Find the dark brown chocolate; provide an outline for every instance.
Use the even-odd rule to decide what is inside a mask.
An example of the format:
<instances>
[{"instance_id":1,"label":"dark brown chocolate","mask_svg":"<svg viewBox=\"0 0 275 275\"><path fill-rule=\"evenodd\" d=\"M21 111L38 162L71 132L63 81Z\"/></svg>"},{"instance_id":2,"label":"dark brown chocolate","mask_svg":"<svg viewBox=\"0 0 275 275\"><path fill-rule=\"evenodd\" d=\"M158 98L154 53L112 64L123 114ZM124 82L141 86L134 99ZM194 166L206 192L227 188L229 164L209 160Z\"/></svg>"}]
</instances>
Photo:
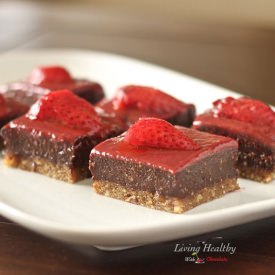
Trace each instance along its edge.
<instances>
[{"instance_id":1,"label":"dark brown chocolate","mask_svg":"<svg viewBox=\"0 0 275 275\"><path fill-rule=\"evenodd\" d=\"M22 81L23 82L16 82L0 86L0 92L6 99L11 98L16 101L26 105L26 106L30 106L36 102L42 96L49 92L54 90L58 90L69 89L77 95L83 98L92 104L99 102L104 97L104 93L103 89L100 84L87 80L75 79L73 84L67 84L61 83L53 84L49 84L46 86L40 86L34 85L30 83Z\"/></svg>"},{"instance_id":2,"label":"dark brown chocolate","mask_svg":"<svg viewBox=\"0 0 275 275\"><path fill-rule=\"evenodd\" d=\"M63 126L49 122L45 122L33 121L24 116L23 116L5 126L1 131L1 135L4 139L7 155L11 155L23 158L27 158L31 159L37 157L48 161L54 164L65 165L71 168L80 168L85 167L88 171L89 156L91 149L97 144L104 139L118 135L123 131L119 122L113 119L103 118L102 121L105 127L102 133L90 133L67 128Z\"/></svg>"},{"instance_id":3,"label":"dark brown chocolate","mask_svg":"<svg viewBox=\"0 0 275 275\"><path fill-rule=\"evenodd\" d=\"M174 111L172 115L170 113L166 113L162 114L149 111L140 110L136 108L128 108L116 110L114 108L112 100L111 101L103 100L96 105L98 112L102 112L108 114L113 117L115 117L123 122L127 125L127 128L133 124L138 121L139 118L144 117L156 117L167 121L174 125L179 125L187 127L191 126L195 117L196 110L194 104L184 104L185 108L180 112L175 113Z\"/></svg>"},{"instance_id":4,"label":"dark brown chocolate","mask_svg":"<svg viewBox=\"0 0 275 275\"><path fill-rule=\"evenodd\" d=\"M90 166L94 179L100 181L114 182L134 190L142 190L166 196L172 196L184 198L201 189L205 187L210 187L227 179L238 178L238 173L234 166L237 159L237 150L233 148L227 148L222 151L218 152L191 164L180 170L175 174L168 171L141 163L136 163L126 159L123 160L100 155L93 155Z\"/></svg>"},{"instance_id":5,"label":"dark brown chocolate","mask_svg":"<svg viewBox=\"0 0 275 275\"><path fill-rule=\"evenodd\" d=\"M244 166L253 168L263 170L267 173L272 173L275 169L275 147L271 147L259 141L248 135L244 135L239 133L220 128L221 127L199 125L199 130L216 134L230 137L234 139L238 142L239 147L238 156L237 166L240 167Z\"/></svg>"},{"instance_id":6,"label":"dark brown chocolate","mask_svg":"<svg viewBox=\"0 0 275 275\"><path fill-rule=\"evenodd\" d=\"M194 120L196 112L195 107L194 105L190 104L189 103L189 108L188 108L184 111L183 112L168 119L166 120L169 122L174 125L179 125L183 126L188 127L192 126L192 124Z\"/></svg>"},{"instance_id":7,"label":"dark brown chocolate","mask_svg":"<svg viewBox=\"0 0 275 275\"><path fill-rule=\"evenodd\" d=\"M12 99L8 98L9 99L5 99L5 105L4 110L2 109L0 109L0 129L9 122L17 117L22 115L28 111L28 107L17 102ZM2 150L4 145L2 138L0 134L0 150Z\"/></svg>"},{"instance_id":8,"label":"dark brown chocolate","mask_svg":"<svg viewBox=\"0 0 275 275\"><path fill-rule=\"evenodd\" d=\"M74 142L70 142L65 140L61 141L56 141L54 142L50 135L42 135L38 137L37 135L31 135L29 131L25 129L19 128L2 128L2 135L5 141L6 153L18 156L25 158L30 158L39 157L47 160L55 164L63 164L71 167L73 165L77 166L78 162L82 162L80 158L84 157L85 153L85 148L84 141L82 144L80 138ZM88 141L82 138L86 143Z\"/></svg>"}]
</instances>

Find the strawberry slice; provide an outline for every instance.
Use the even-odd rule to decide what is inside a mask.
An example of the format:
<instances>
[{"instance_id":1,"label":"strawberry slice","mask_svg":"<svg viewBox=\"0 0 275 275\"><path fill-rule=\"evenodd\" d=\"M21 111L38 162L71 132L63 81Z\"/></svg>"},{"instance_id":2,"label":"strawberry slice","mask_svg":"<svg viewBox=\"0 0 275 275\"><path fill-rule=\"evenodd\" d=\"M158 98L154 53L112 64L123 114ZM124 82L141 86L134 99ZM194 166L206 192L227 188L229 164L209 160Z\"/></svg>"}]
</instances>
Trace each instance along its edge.
<instances>
[{"instance_id":1,"label":"strawberry slice","mask_svg":"<svg viewBox=\"0 0 275 275\"><path fill-rule=\"evenodd\" d=\"M175 114L182 111L185 108L186 104L163 92L159 90L149 87L133 85L128 85L130 86L125 86L119 89L114 97L113 102L114 109L121 109L130 107L139 109L145 111L152 112L158 114L171 113L171 115Z\"/></svg>"},{"instance_id":2,"label":"strawberry slice","mask_svg":"<svg viewBox=\"0 0 275 275\"><path fill-rule=\"evenodd\" d=\"M80 129L88 131L92 130L95 131L99 130L102 126L100 117L97 114L93 106L85 100L77 96L68 90L60 90L51 92L44 96L33 105L27 115L31 119L36 119L42 121L55 121L73 128Z\"/></svg>"},{"instance_id":3,"label":"strawberry slice","mask_svg":"<svg viewBox=\"0 0 275 275\"><path fill-rule=\"evenodd\" d=\"M69 73L64 67L58 66L41 66L43 67L38 67L32 70L31 74L29 75L28 80L31 84L38 85L42 85L48 83L69 83L73 82L73 80Z\"/></svg>"},{"instance_id":4,"label":"strawberry slice","mask_svg":"<svg viewBox=\"0 0 275 275\"><path fill-rule=\"evenodd\" d=\"M275 113L269 106L258 100L243 97L238 99L235 99L231 97L227 97L227 98L213 102L214 107L213 112L215 116L227 118L245 122L252 123L258 125L265 125L275 127Z\"/></svg>"},{"instance_id":5,"label":"strawberry slice","mask_svg":"<svg viewBox=\"0 0 275 275\"><path fill-rule=\"evenodd\" d=\"M141 147L151 147L171 149L196 150L200 148L198 144L187 136L182 132L172 125L166 121L160 119L154 118L140 118L137 122L130 127L125 136L125 141L134 146Z\"/></svg>"},{"instance_id":6,"label":"strawberry slice","mask_svg":"<svg viewBox=\"0 0 275 275\"><path fill-rule=\"evenodd\" d=\"M3 96L0 94L0 106L4 106L5 105L5 101Z\"/></svg>"}]
</instances>

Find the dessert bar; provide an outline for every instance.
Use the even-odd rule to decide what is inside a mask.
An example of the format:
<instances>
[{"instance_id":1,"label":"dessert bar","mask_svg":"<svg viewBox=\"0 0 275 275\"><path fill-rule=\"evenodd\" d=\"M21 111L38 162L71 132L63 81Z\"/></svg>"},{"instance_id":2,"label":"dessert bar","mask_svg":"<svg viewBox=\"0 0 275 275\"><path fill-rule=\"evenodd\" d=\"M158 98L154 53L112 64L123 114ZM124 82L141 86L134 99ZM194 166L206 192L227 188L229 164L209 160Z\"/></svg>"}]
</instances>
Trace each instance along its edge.
<instances>
[{"instance_id":1,"label":"dessert bar","mask_svg":"<svg viewBox=\"0 0 275 275\"><path fill-rule=\"evenodd\" d=\"M90 176L89 167L89 154L93 146L109 137L115 136L119 134L123 131L120 122L112 118L104 117L100 117L96 112L91 104L77 96L68 90L63 90L59 91L54 91L44 96L33 105L27 114L12 121L1 129L1 133L4 140L5 148L4 162L9 166L16 167L27 170L40 173L54 178L69 182L75 182Z\"/></svg>"},{"instance_id":2,"label":"dessert bar","mask_svg":"<svg viewBox=\"0 0 275 275\"><path fill-rule=\"evenodd\" d=\"M85 99L91 103L94 104L101 100L104 96L103 90L100 84L86 79L73 78L68 71L64 67L58 66L44 66L33 69L28 78L24 81L19 81L13 82L0 86L0 94L7 98L11 98L15 100L28 106L30 106L36 102L40 97L51 91L66 89L70 90L77 95Z\"/></svg>"},{"instance_id":3,"label":"dessert bar","mask_svg":"<svg viewBox=\"0 0 275 275\"><path fill-rule=\"evenodd\" d=\"M178 126L174 126L167 122L156 118L142 118L131 126L127 132L117 137L109 139L99 144L91 151L90 160L90 169L93 176L93 188L99 194L155 209L176 213L181 213L205 202L215 199L239 188L237 181L238 173L235 167L237 156L237 142L230 138L210 134Z\"/></svg>"},{"instance_id":4,"label":"dessert bar","mask_svg":"<svg viewBox=\"0 0 275 275\"><path fill-rule=\"evenodd\" d=\"M97 106L98 110L103 110L107 113L124 121L129 126L137 121L141 117L154 117L166 120L173 124L181 125L187 127L191 126L195 115L195 105L185 103L157 89L149 87L134 85L129 85L119 88L112 100L102 100Z\"/></svg>"},{"instance_id":5,"label":"dessert bar","mask_svg":"<svg viewBox=\"0 0 275 275\"><path fill-rule=\"evenodd\" d=\"M242 177L265 183L271 182L275 175L275 113L269 106L260 101L248 98L243 98L235 99L231 97L228 97L224 99L215 101L211 110L199 116L195 119L193 127L198 130L230 137L238 141L239 147L237 166Z\"/></svg>"}]
</instances>

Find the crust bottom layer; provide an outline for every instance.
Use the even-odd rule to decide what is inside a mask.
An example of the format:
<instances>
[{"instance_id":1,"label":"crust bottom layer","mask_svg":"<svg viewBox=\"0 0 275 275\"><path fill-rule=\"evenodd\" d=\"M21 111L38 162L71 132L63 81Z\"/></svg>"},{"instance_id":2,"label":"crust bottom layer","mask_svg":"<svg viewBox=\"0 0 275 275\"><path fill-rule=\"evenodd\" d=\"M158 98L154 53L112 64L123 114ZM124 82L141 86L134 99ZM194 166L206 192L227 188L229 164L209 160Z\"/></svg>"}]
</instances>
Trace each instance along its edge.
<instances>
[{"instance_id":1,"label":"crust bottom layer","mask_svg":"<svg viewBox=\"0 0 275 275\"><path fill-rule=\"evenodd\" d=\"M180 198L160 195L141 190L134 190L118 184L113 182L99 181L93 181L93 187L97 193L103 195L128 202L150 208L169 212L179 214L184 212L197 206L201 204L223 196L224 195L229 192L239 189L237 182L237 177L232 179L227 179L222 182L210 187L204 188L196 192L191 195L184 198Z\"/></svg>"},{"instance_id":2,"label":"crust bottom layer","mask_svg":"<svg viewBox=\"0 0 275 275\"><path fill-rule=\"evenodd\" d=\"M5 154L4 160L4 164L11 167L18 168L25 170L42 174L52 178L71 183L74 183L83 179L90 177L90 173L88 168L71 168L65 165L60 165L54 164L46 160L37 157L33 158L24 158L10 154Z\"/></svg>"},{"instance_id":3,"label":"crust bottom layer","mask_svg":"<svg viewBox=\"0 0 275 275\"><path fill-rule=\"evenodd\" d=\"M275 171L267 171L263 169L260 169L256 167L250 167L242 165L238 165L238 168L240 173L240 177L253 180L254 181L265 183L268 183L275 179Z\"/></svg>"}]
</instances>

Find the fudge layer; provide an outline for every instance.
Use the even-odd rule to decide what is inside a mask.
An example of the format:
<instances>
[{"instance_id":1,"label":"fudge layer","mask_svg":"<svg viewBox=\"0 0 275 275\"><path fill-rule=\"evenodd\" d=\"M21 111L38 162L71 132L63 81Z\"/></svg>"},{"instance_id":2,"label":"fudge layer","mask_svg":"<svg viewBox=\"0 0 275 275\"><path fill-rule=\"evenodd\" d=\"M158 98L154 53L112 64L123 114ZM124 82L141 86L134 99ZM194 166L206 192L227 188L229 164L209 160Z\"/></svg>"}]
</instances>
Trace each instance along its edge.
<instances>
[{"instance_id":1,"label":"fudge layer","mask_svg":"<svg viewBox=\"0 0 275 275\"><path fill-rule=\"evenodd\" d=\"M39 173L58 179L69 182L75 182L90 176L89 167L89 154L94 145L107 138L121 133L120 125L114 121L110 121L105 118L102 122L104 126L103 131L87 131L71 128L55 122L32 120L25 116L23 116L11 122L1 130L1 134L4 140L5 146L5 162L8 166L17 167L22 169Z\"/></svg>"},{"instance_id":2,"label":"fudge layer","mask_svg":"<svg viewBox=\"0 0 275 275\"><path fill-rule=\"evenodd\" d=\"M222 196L226 193L238 189L237 179L238 175L235 165L237 158L237 142L229 138L213 135L182 127L178 127L181 131L200 145L201 149L192 151L163 149L146 147L142 148L135 147L124 141L124 135L104 141L96 146L92 151L90 157L90 167L93 177L93 187L97 193L112 197L118 199L148 207L175 213L181 213L200 204Z\"/></svg>"},{"instance_id":3,"label":"fudge layer","mask_svg":"<svg viewBox=\"0 0 275 275\"><path fill-rule=\"evenodd\" d=\"M203 131L216 134L230 137L238 141L239 146L237 166L240 172L240 176L246 178L266 183L272 181L275 177L275 129L271 127L254 125L253 124L231 119L215 117L210 112L199 116L194 120L193 128Z\"/></svg>"},{"instance_id":4,"label":"fudge layer","mask_svg":"<svg viewBox=\"0 0 275 275\"><path fill-rule=\"evenodd\" d=\"M28 111L28 107L17 102L12 99L4 99L4 105L0 105L0 129L6 124L12 120L13 119L22 115ZM3 148L3 140L1 136L0 137L0 150L4 149Z\"/></svg>"},{"instance_id":5,"label":"fudge layer","mask_svg":"<svg viewBox=\"0 0 275 275\"><path fill-rule=\"evenodd\" d=\"M99 102L104 96L104 92L100 84L92 81L79 79L74 79L73 82L65 83L48 83L40 85L35 85L25 81L11 83L4 85L0 86L0 93L6 98L11 98L27 106L31 106L33 104L44 95L51 91L67 89L71 90L75 94L93 104Z\"/></svg>"},{"instance_id":6,"label":"fudge layer","mask_svg":"<svg viewBox=\"0 0 275 275\"><path fill-rule=\"evenodd\" d=\"M195 117L195 106L192 104L183 104L182 110L173 114L169 113L160 113L156 114L155 112L151 111L140 110L136 108L114 109L113 102L107 100L103 100L96 105L96 107L98 112L104 112L125 122L128 127L134 123L140 118L145 117L154 117L165 120L175 125L179 125L183 126L190 127Z\"/></svg>"}]
</instances>

